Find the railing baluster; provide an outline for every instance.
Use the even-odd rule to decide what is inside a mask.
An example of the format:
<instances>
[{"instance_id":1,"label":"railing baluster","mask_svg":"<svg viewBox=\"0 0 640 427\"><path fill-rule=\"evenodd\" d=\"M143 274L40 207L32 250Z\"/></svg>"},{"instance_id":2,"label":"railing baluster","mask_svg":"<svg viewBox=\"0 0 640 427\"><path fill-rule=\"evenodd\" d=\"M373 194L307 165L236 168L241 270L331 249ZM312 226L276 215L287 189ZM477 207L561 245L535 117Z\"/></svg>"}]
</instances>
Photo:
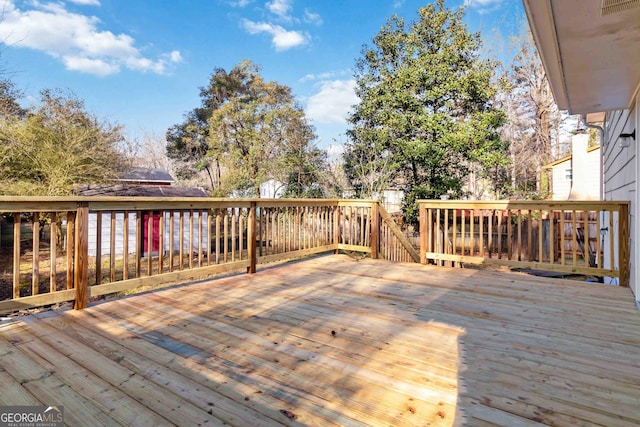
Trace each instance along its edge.
<instances>
[{"instance_id":1,"label":"railing baluster","mask_svg":"<svg viewBox=\"0 0 640 427\"><path fill-rule=\"evenodd\" d=\"M220 232L221 228L222 218L221 209L216 209L214 240L215 244L215 264L220 264L221 256L220 251L221 241Z\"/></svg>"},{"instance_id":2,"label":"railing baluster","mask_svg":"<svg viewBox=\"0 0 640 427\"><path fill-rule=\"evenodd\" d=\"M550 210L549 213L549 263L555 263L555 211Z\"/></svg>"},{"instance_id":3,"label":"railing baluster","mask_svg":"<svg viewBox=\"0 0 640 427\"><path fill-rule=\"evenodd\" d=\"M203 256L203 244L204 240L203 235L203 210L199 209L197 212L198 218L198 239L197 237L198 249L197 257L198 263L198 268L203 266L202 260Z\"/></svg>"},{"instance_id":4,"label":"railing baluster","mask_svg":"<svg viewBox=\"0 0 640 427\"><path fill-rule=\"evenodd\" d=\"M513 257L513 241L514 237L513 232L513 214L511 209L506 210L507 214L506 218L507 222L507 259L512 261Z\"/></svg>"},{"instance_id":5,"label":"railing baluster","mask_svg":"<svg viewBox=\"0 0 640 427\"><path fill-rule=\"evenodd\" d=\"M231 221L231 261L235 263L236 257L236 224L237 218L235 210L233 212L232 210Z\"/></svg>"},{"instance_id":6,"label":"railing baluster","mask_svg":"<svg viewBox=\"0 0 640 427\"><path fill-rule=\"evenodd\" d=\"M484 210L480 208L478 217L479 225L479 235L478 250L478 254L480 257L484 257Z\"/></svg>"},{"instance_id":7,"label":"railing baluster","mask_svg":"<svg viewBox=\"0 0 640 427\"><path fill-rule=\"evenodd\" d=\"M236 246L237 252L237 258L238 262L244 258L243 253L245 246L243 239L245 235L245 230L243 229L245 225L245 214L243 209L239 208L236 210L237 216L237 223L236 238L237 242Z\"/></svg>"},{"instance_id":8,"label":"railing baluster","mask_svg":"<svg viewBox=\"0 0 640 427\"><path fill-rule=\"evenodd\" d=\"M494 210L490 210L488 211L489 215L487 217L487 251L489 255L489 258L493 258L493 215L495 212Z\"/></svg>"},{"instance_id":9,"label":"railing baluster","mask_svg":"<svg viewBox=\"0 0 640 427\"><path fill-rule=\"evenodd\" d=\"M32 286L31 295L37 295L39 292L39 264L40 232L39 212L33 212L32 227Z\"/></svg>"},{"instance_id":10,"label":"railing baluster","mask_svg":"<svg viewBox=\"0 0 640 427\"><path fill-rule=\"evenodd\" d=\"M543 223L544 225L543 216L543 212L542 210L538 210L538 261L542 263L543 261L544 263L543 254L543 234L544 230Z\"/></svg>"},{"instance_id":11,"label":"railing baluster","mask_svg":"<svg viewBox=\"0 0 640 427\"><path fill-rule=\"evenodd\" d=\"M67 242L66 247L67 269L67 290L73 289L74 285L73 280L73 273L74 251L74 240L75 218L76 214L75 211L67 211L67 228L66 232Z\"/></svg>"},{"instance_id":12,"label":"railing baluster","mask_svg":"<svg viewBox=\"0 0 640 427\"><path fill-rule=\"evenodd\" d=\"M103 216L101 211L99 211L95 213L96 215L96 249L95 264L96 262L95 271L95 284L100 285L102 281L102 228Z\"/></svg>"},{"instance_id":13,"label":"railing baluster","mask_svg":"<svg viewBox=\"0 0 640 427\"><path fill-rule=\"evenodd\" d=\"M518 253L517 260L520 261L522 260L522 254L523 250L522 243L522 233L523 229L522 222L522 211L523 210L519 209L517 215L517 228L518 232L517 241L517 247ZM531 241L530 237L529 239L529 243Z\"/></svg>"},{"instance_id":14,"label":"railing baluster","mask_svg":"<svg viewBox=\"0 0 640 427\"><path fill-rule=\"evenodd\" d=\"M15 299L20 297L20 260L21 250L20 246L21 240L21 214L17 212L14 213L13 234L13 298Z\"/></svg>"},{"instance_id":15,"label":"railing baluster","mask_svg":"<svg viewBox=\"0 0 640 427\"><path fill-rule=\"evenodd\" d=\"M226 263L228 262L229 242L229 232L228 228L229 218L229 214L228 209L225 209L223 220L223 262Z\"/></svg>"},{"instance_id":16,"label":"railing baluster","mask_svg":"<svg viewBox=\"0 0 640 427\"><path fill-rule=\"evenodd\" d=\"M49 283L49 292L51 293L56 291L57 287L57 243L59 230L58 229L57 216L57 212L49 212L50 220L50 241L49 245L50 249L50 260Z\"/></svg>"},{"instance_id":17,"label":"railing baluster","mask_svg":"<svg viewBox=\"0 0 640 427\"><path fill-rule=\"evenodd\" d=\"M188 250L188 261L189 269L193 269L194 263L193 265L194 245L194 210L190 208L189 215L189 227Z\"/></svg>"},{"instance_id":18,"label":"railing baluster","mask_svg":"<svg viewBox=\"0 0 640 427\"><path fill-rule=\"evenodd\" d=\"M475 213L474 208L470 209L470 216L469 220L470 226L470 256L474 256L475 254Z\"/></svg>"},{"instance_id":19,"label":"railing baluster","mask_svg":"<svg viewBox=\"0 0 640 427\"><path fill-rule=\"evenodd\" d=\"M165 241L164 243L165 225L165 213L164 209L159 211L158 234L158 274L163 274L164 270L164 249Z\"/></svg>"},{"instance_id":20,"label":"railing baluster","mask_svg":"<svg viewBox=\"0 0 640 427\"><path fill-rule=\"evenodd\" d=\"M561 227L560 239L561 239L560 243L561 259L561 265L565 265L566 261L566 247L565 249L566 241L566 229L565 225L566 215L566 211L563 209L561 212L560 229Z\"/></svg>"},{"instance_id":21,"label":"railing baluster","mask_svg":"<svg viewBox=\"0 0 640 427\"><path fill-rule=\"evenodd\" d=\"M536 252L534 251L533 230L534 219L533 216L533 210L529 209L526 214L527 222L527 238L526 261L535 261L536 257ZM539 219L536 223L536 227L539 227Z\"/></svg>"},{"instance_id":22,"label":"railing baluster","mask_svg":"<svg viewBox=\"0 0 640 427\"><path fill-rule=\"evenodd\" d=\"M123 213L123 271L122 275L124 281L128 279L128 267L129 261L128 257L129 249L129 211L125 210Z\"/></svg>"},{"instance_id":23,"label":"railing baluster","mask_svg":"<svg viewBox=\"0 0 640 427\"><path fill-rule=\"evenodd\" d=\"M136 211L136 255L135 271L136 269L135 277L140 279L141 275L141 261L143 249L143 217L144 213L141 211Z\"/></svg>"},{"instance_id":24,"label":"railing baluster","mask_svg":"<svg viewBox=\"0 0 640 427\"><path fill-rule=\"evenodd\" d=\"M213 236L212 232L214 209L209 209L205 212L207 212L207 240L206 238L207 248L206 252L207 254L207 265L210 266L212 265L212 248Z\"/></svg>"},{"instance_id":25,"label":"railing baluster","mask_svg":"<svg viewBox=\"0 0 640 427\"><path fill-rule=\"evenodd\" d=\"M573 242L573 261L572 263L574 267L578 264L578 231L576 227L576 221L577 221L575 208L571 213L571 219L572 229L571 234Z\"/></svg>"},{"instance_id":26,"label":"railing baluster","mask_svg":"<svg viewBox=\"0 0 640 427\"><path fill-rule=\"evenodd\" d=\"M497 257L498 259L502 259L502 249L503 251L502 242L502 224L503 212L499 210L496 210L498 216L497 217L497 241L498 239L497 246Z\"/></svg>"},{"instance_id":27,"label":"railing baluster","mask_svg":"<svg viewBox=\"0 0 640 427\"><path fill-rule=\"evenodd\" d=\"M601 213L596 211L596 267L599 268L603 267L601 240Z\"/></svg>"},{"instance_id":28,"label":"railing baluster","mask_svg":"<svg viewBox=\"0 0 640 427\"><path fill-rule=\"evenodd\" d=\"M179 270L182 271L184 270L184 235L185 231L184 226L184 216L185 212L184 209L180 209L179 214L179 224L178 229L179 235L179 255L178 259L179 265Z\"/></svg>"},{"instance_id":29,"label":"railing baluster","mask_svg":"<svg viewBox=\"0 0 640 427\"><path fill-rule=\"evenodd\" d=\"M116 212L112 210L110 213L110 282L115 282L116 280L116 227Z\"/></svg>"}]
</instances>

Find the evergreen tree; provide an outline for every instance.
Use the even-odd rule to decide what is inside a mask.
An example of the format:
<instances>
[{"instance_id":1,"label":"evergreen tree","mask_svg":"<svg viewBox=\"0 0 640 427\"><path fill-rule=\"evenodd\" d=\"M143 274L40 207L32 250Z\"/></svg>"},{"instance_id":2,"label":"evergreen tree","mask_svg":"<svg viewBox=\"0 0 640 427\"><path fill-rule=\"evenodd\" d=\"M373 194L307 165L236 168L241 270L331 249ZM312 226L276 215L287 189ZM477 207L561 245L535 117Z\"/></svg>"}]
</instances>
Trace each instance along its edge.
<instances>
[{"instance_id":1,"label":"evergreen tree","mask_svg":"<svg viewBox=\"0 0 640 427\"><path fill-rule=\"evenodd\" d=\"M493 104L498 87L493 78L494 62L479 58L481 42L479 33L470 33L463 23L464 8L453 11L444 6L445 0L439 0L419 10L417 20L408 24L400 17L393 15L374 38L372 46L364 46L361 57L356 64L357 94L361 100L350 117L349 142L346 152L345 166L352 181L358 174L353 167L358 164L365 170L375 171L377 166L366 166L372 163L383 164L391 170L393 180L405 189L405 217L410 222L415 222L417 213L414 200L436 198L443 194L461 196L470 165L474 164L484 171L488 171L505 161L505 146L497 131L504 122L504 113Z\"/></svg>"}]
</instances>

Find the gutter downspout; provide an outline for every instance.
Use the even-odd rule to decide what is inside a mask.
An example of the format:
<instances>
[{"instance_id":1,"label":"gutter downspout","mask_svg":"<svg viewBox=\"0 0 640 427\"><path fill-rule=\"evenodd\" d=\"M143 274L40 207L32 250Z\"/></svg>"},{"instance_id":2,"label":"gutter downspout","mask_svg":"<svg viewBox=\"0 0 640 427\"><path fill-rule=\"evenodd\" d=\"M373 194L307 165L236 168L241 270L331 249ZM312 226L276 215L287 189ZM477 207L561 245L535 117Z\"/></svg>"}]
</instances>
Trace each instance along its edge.
<instances>
[{"instance_id":1,"label":"gutter downspout","mask_svg":"<svg viewBox=\"0 0 640 427\"><path fill-rule=\"evenodd\" d=\"M582 123L588 128L595 129L599 131L600 137L600 177L601 181L599 191L599 198L602 202L604 199L604 174L603 155L605 143L604 136L604 128L598 125L594 125L587 122L587 114L582 114L581 119Z\"/></svg>"},{"instance_id":2,"label":"gutter downspout","mask_svg":"<svg viewBox=\"0 0 640 427\"><path fill-rule=\"evenodd\" d=\"M604 128L598 125L594 125L587 122L587 114L581 115L581 120L587 128L595 129L599 131L600 137L600 177L601 181L600 186L600 200L603 201L604 199L604 166L603 162L604 156L603 156L605 144L604 133ZM600 279L605 283L614 283L611 278L607 278L611 281L608 282L606 277ZM605 221L604 212L600 212L602 224ZM604 239L603 231L602 227L599 233L599 238ZM640 310L640 302L636 302L638 303L638 307Z\"/></svg>"}]
</instances>

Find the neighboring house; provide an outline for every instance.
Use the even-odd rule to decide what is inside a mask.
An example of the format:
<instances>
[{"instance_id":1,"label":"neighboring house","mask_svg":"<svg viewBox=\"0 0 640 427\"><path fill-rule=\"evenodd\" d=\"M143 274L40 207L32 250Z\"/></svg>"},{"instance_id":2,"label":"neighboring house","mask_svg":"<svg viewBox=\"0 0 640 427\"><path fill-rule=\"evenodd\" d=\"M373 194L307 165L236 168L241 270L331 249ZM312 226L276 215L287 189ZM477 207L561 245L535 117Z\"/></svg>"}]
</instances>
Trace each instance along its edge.
<instances>
[{"instance_id":1,"label":"neighboring house","mask_svg":"<svg viewBox=\"0 0 640 427\"><path fill-rule=\"evenodd\" d=\"M283 197L286 189L286 184L282 182L278 181L274 179L270 179L260 184L260 198L270 198L274 199Z\"/></svg>"},{"instance_id":2,"label":"neighboring house","mask_svg":"<svg viewBox=\"0 0 640 427\"><path fill-rule=\"evenodd\" d=\"M97 197L169 197L175 198L190 197L208 197L207 192L201 188L170 186L175 180L165 171L155 169L151 170L137 168L132 172L117 180L118 184L90 185L82 185L74 188L74 195ZM130 212L128 220L128 252L133 253L140 246L142 256L148 256L148 234L149 212L144 215L142 225L141 241L136 243L136 212ZM104 212L102 216L101 253L105 255L110 253L111 219L111 212ZM97 242L98 214L92 211L89 215L89 255L94 257L97 253ZM159 253L159 227L161 212L155 211L151 213L152 221L152 255ZM124 212L116 212L116 241L121 243L115 247L116 255L123 254ZM179 218L176 214L174 218L174 251L179 250ZM169 251L169 227L166 226L163 238L164 245L163 252ZM185 250L190 249L189 230L185 229L183 233L183 245ZM164 214L164 223L169 225L169 213L167 210ZM194 227L194 242L198 242L198 228ZM183 220L188 223L190 216L190 212L185 212ZM203 215L204 228L208 224L206 211ZM194 221L199 221L199 213L194 211ZM205 235L204 243L208 245L208 240Z\"/></svg>"},{"instance_id":3,"label":"neighboring house","mask_svg":"<svg viewBox=\"0 0 640 427\"><path fill-rule=\"evenodd\" d=\"M636 132L640 119L640 2L627 0L523 0L528 20L559 109L568 110L570 114L581 114L589 122L594 122L588 115L592 113L605 112L606 117L602 128L602 161L600 168L603 179L603 200L630 200L630 285L637 301L640 301L640 256L638 252L640 239L640 228L638 222L640 215L640 183L637 177L640 170ZM604 260L608 262L609 257L605 254Z\"/></svg>"},{"instance_id":4,"label":"neighboring house","mask_svg":"<svg viewBox=\"0 0 640 427\"><path fill-rule=\"evenodd\" d=\"M588 148L589 134L573 135L572 142L572 150L571 154L542 167L551 173L552 193L552 200L599 200L601 195L600 162L600 145Z\"/></svg>"},{"instance_id":5,"label":"neighboring house","mask_svg":"<svg viewBox=\"0 0 640 427\"><path fill-rule=\"evenodd\" d=\"M385 210L389 213L393 213L397 214L402 212L402 204L404 200L404 191L396 188L388 188L372 195L372 199L380 200Z\"/></svg>"},{"instance_id":6,"label":"neighboring house","mask_svg":"<svg viewBox=\"0 0 640 427\"><path fill-rule=\"evenodd\" d=\"M171 185L175 182L172 176L164 169L156 169L139 167L135 167L123 174L120 178L115 180L124 184L135 185L158 185L167 186Z\"/></svg>"}]
</instances>

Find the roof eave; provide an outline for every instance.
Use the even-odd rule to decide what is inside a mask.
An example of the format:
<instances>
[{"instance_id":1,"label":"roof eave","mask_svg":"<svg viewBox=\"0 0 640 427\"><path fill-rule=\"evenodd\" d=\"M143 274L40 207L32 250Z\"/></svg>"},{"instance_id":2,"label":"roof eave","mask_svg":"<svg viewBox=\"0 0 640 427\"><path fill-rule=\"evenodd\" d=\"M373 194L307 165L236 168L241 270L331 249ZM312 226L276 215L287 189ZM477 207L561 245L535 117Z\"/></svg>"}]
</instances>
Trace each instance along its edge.
<instances>
[{"instance_id":1,"label":"roof eave","mask_svg":"<svg viewBox=\"0 0 640 427\"><path fill-rule=\"evenodd\" d=\"M558 108L562 110L568 110L572 114L570 102L566 86L565 76L553 13L550 0L523 0L526 16L544 68L548 78Z\"/></svg>"}]
</instances>

